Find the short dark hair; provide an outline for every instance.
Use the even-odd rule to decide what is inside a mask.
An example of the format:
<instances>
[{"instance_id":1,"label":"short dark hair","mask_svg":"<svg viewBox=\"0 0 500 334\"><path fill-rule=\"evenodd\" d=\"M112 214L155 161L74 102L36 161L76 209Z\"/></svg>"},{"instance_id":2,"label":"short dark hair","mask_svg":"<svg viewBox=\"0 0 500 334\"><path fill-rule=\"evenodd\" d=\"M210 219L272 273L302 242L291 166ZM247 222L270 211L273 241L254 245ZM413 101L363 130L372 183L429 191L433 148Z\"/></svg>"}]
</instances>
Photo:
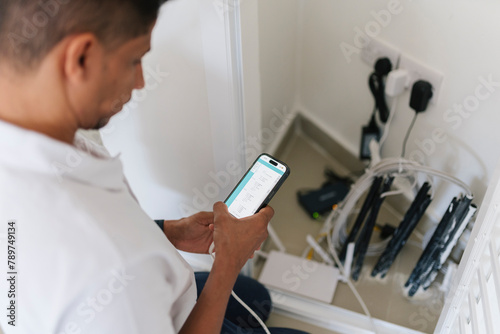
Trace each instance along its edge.
<instances>
[{"instance_id":1,"label":"short dark hair","mask_svg":"<svg viewBox=\"0 0 500 334\"><path fill-rule=\"evenodd\" d=\"M167 0L0 0L0 62L8 62L20 69L35 67L61 40L70 35L87 32L93 33L106 46L111 49L130 39L134 38L146 33L157 17L160 6Z\"/></svg>"}]
</instances>

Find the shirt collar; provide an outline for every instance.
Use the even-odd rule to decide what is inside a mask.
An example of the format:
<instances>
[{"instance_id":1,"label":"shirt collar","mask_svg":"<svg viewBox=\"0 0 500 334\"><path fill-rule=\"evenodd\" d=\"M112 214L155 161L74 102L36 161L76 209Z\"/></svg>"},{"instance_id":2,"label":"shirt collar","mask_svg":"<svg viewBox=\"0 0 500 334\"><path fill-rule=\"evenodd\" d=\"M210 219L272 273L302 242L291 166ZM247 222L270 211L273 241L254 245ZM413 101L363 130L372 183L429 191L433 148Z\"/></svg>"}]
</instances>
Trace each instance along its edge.
<instances>
[{"instance_id":1,"label":"shirt collar","mask_svg":"<svg viewBox=\"0 0 500 334\"><path fill-rule=\"evenodd\" d=\"M124 181L123 166L118 156L112 157L104 150L100 149L98 145L78 134L75 138L76 146L70 145L34 131L21 128L6 122L0 121L0 165L10 166L18 170L23 170L48 174L58 179L62 184L66 179L114 191L119 191L127 189Z\"/></svg>"}]
</instances>

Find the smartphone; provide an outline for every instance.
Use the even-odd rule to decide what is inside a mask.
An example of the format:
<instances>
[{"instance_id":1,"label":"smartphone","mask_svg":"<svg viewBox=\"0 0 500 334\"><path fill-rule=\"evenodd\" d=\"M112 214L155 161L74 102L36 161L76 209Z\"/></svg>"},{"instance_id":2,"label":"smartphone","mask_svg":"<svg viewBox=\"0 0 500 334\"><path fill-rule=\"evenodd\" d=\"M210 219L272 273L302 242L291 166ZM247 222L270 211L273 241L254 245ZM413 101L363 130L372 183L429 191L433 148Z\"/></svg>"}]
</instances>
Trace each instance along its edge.
<instances>
[{"instance_id":1,"label":"smartphone","mask_svg":"<svg viewBox=\"0 0 500 334\"><path fill-rule=\"evenodd\" d=\"M264 153L259 156L229 195L224 202L228 207L230 213L237 218L242 218L250 216L256 213L262 208L266 206L286 179L290 173L289 167L284 163L276 159L269 155Z\"/></svg>"}]
</instances>

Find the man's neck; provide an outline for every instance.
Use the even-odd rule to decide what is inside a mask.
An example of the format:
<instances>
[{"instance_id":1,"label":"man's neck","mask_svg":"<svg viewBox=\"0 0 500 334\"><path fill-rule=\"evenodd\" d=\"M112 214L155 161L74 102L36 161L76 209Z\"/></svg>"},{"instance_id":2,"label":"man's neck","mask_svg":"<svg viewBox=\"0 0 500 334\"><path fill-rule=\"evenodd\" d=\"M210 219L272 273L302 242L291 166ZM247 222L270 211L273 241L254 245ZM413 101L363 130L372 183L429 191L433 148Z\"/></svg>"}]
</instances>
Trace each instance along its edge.
<instances>
[{"instance_id":1,"label":"man's neck","mask_svg":"<svg viewBox=\"0 0 500 334\"><path fill-rule=\"evenodd\" d=\"M7 122L22 128L38 132L60 141L73 144L75 134L78 128L76 120L71 118L69 113L62 112L65 108L64 99L60 96L56 95L57 89L47 82L45 86L36 81L42 80L38 74L28 78L21 76L17 76L1 70L3 78L0 78L0 100L2 103L0 106L0 120ZM35 87L45 87L44 91L37 91Z\"/></svg>"}]
</instances>

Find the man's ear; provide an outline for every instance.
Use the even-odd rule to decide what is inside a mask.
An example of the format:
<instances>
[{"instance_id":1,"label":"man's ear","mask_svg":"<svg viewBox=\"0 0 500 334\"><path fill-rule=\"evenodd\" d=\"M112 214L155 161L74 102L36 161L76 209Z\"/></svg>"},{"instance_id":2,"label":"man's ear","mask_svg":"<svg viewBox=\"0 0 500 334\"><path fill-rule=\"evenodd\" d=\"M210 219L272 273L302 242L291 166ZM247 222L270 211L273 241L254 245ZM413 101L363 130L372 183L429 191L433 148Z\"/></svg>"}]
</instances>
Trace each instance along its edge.
<instances>
[{"instance_id":1,"label":"man's ear","mask_svg":"<svg viewBox=\"0 0 500 334\"><path fill-rule=\"evenodd\" d=\"M103 55L102 47L95 35L88 33L80 34L71 37L66 47L64 61L64 71L67 79L74 83L89 80L92 74L100 71L101 60Z\"/></svg>"}]
</instances>

